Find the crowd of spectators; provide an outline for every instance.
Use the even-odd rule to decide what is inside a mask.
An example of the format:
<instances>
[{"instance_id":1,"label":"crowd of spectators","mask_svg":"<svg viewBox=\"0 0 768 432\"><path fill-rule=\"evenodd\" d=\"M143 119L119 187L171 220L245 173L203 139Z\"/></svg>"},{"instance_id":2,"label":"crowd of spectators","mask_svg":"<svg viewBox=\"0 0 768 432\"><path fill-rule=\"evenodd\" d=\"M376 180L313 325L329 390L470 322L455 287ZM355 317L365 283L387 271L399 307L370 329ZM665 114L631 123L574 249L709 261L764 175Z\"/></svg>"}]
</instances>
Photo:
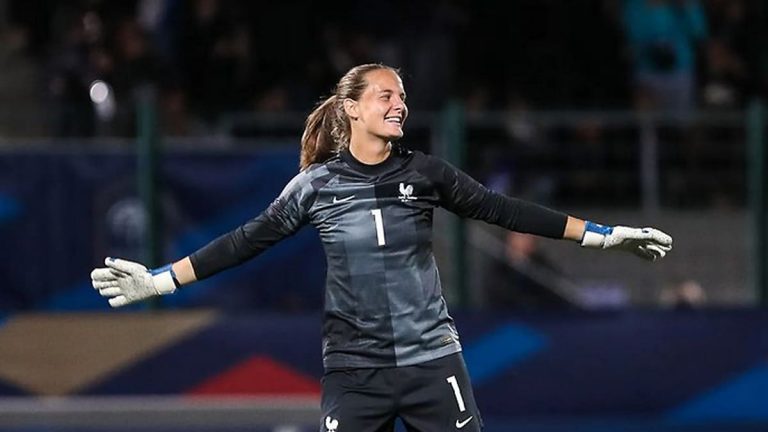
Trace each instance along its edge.
<instances>
[{"instance_id":1,"label":"crowd of spectators","mask_svg":"<svg viewBox=\"0 0 768 432\"><path fill-rule=\"evenodd\" d=\"M158 90L167 134L193 135L214 130L227 113L259 111L307 111L344 71L358 63L377 61L399 66L404 71L412 110L439 109L449 98L462 98L471 109L504 109L523 101L535 108L643 108L739 107L760 88L759 61L761 57L757 20L762 14L759 0L584 0L573 3L555 0L524 0L501 2L383 0L375 3L350 0L327 2L293 0L266 3L225 0L36 1L4 0L0 2L0 38L3 42L1 82L17 91L2 100L5 106L17 106L22 89L30 106L39 109L50 134L62 137L133 133L138 89L150 83ZM107 83L115 109L96 110L91 92L94 81Z\"/></svg>"}]
</instances>

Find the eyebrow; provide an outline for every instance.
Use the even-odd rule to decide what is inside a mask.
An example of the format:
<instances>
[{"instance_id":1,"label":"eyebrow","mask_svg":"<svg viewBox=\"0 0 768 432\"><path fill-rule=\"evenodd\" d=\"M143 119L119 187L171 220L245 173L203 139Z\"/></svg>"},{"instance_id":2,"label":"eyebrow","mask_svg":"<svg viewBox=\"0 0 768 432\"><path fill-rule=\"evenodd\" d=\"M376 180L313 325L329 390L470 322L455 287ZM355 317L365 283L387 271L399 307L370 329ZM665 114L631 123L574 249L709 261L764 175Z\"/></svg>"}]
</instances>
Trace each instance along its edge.
<instances>
[{"instance_id":1,"label":"eyebrow","mask_svg":"<svg viewBox=\"0 0 768 432\"><path fill-rule=\"evenodd\" d=\"M390 89L379 90L379 94L393 94L396 92ZM401 96L401 97L405 98L407 96L405 92L404 91L399 93Z\"/></svg>"}]
</instances>

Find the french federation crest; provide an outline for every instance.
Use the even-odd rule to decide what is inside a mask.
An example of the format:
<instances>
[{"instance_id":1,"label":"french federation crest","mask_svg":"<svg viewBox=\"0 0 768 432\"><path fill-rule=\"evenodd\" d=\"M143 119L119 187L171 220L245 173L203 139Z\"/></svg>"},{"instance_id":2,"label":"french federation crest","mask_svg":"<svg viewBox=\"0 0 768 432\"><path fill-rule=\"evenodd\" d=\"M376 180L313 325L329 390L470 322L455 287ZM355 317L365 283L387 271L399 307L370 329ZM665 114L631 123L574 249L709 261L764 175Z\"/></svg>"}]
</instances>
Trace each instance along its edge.
<instances>
[{"instance_id":1,"label":"french federation crest","mask_svg":"<svg viewBox=\"0 0 768 432\"><path fill-rule=\"evenodd\" d=\"M328 432L336 432L339 425L339 423L338 419L335 419L329 416L328 415L325 419L325 427L327 431Z\"/></svg>"},{"instance_id":2,"label":"french federation crest","mask_svg":"<svg viewBox=\"0 0 768 432\"><path fill-rule=\"evenodd\" d=\"M413 185L403 183L399 183L399 190L400 194L398 198L403 202L412 201L417 199L417 197L413 196Z\"/></svg>"}]
</instances>

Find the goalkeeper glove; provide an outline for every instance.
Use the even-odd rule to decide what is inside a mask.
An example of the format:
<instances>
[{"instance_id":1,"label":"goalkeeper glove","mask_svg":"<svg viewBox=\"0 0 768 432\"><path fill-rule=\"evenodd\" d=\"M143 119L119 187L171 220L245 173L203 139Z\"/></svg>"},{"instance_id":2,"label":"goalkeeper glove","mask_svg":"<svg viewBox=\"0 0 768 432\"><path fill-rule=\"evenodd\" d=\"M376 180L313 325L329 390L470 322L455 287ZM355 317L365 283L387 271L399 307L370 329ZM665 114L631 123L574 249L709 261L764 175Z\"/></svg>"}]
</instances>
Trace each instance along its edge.
<instances>
[{"instance_id":1,"label":"goalkeeper glove","mask_svg":"<svg viewBox=\"0 0 768 432\"><path fill-rule=\"evenodd\" d=\"M580 245L584 247L625 250L633 253L642 258L653 261L664 257L672 248L672 237L662 231L652 228L635 228L622 226L610 227L586 221L584 234Z\"/></svg>"},{"instance_id":2,"label":"goalkeeper glove","mask_svg":"<svg viewBox=\"0 0 768 432\"><path fill-rule=\"evenodd\" d=\"M108 258L104 261L107 267L94 269L91 274L92 285L103 296L109 298L109 304L113 307L119 307L155 296L173 293L179 285L171 264L156 269L150 270L138 263L120 259Z\"/></svg>"}]
</instances>

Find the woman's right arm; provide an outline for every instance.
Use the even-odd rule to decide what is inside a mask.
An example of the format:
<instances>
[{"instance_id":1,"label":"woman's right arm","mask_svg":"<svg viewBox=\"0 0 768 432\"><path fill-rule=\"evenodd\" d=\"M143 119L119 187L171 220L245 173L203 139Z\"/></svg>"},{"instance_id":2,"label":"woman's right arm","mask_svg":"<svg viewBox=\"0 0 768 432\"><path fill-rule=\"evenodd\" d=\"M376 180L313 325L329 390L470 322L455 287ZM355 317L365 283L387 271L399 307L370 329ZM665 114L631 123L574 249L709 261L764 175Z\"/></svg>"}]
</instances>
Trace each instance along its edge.
<instances>
[{"instance_id":1,"label":"woman's right arm","mask_svg":"<svg viewBox=\"0 0 768 432\"><path fill-rule=\"evenodd\" d=\"M260 215L228 233L217 238L190 255L182 261L189 261L189 265L180 265L184 275L192 280L201 280L249 260L260 254L281 240L293 234L306 224L306 212L294 196L282 196L276 200Z\"/></svg>"},{"instance_id":2,"label":"woman's right arm","mask_svg":"<svg viewBox=\"0 0 768 432\"><path fill-rule=\"evenodd\" d=\"M309 183L307 173L300 173L287 185L278 197L260 215L229 232L219 237L183 259L173 264L173 270L180 285L204 279L222 271L240 264L260 254L279 241L295 233L308 222L308 207L311 206L314 190Z\"/></svg>"},{"instance_id":3,"label":"woman's right arm","mask_svg":"<svg viewBox=\"0 0 768 432\"><path fill-rule=\"evenodd\" d=\"M153 296L173 293L178 287L206 278L253 258L284 238L293 234L309 221L309 208L313 201L314 189L303 171L291 181L276 200L260 215L228 233L217 238L190 255L172 264L150 270L138 263L125 260L109 258L105 260L106 268L96 268L91 274L92 285L103 296L109 298L110 306L117 307L143 300Z\"/></svg>"}]
</instances>

